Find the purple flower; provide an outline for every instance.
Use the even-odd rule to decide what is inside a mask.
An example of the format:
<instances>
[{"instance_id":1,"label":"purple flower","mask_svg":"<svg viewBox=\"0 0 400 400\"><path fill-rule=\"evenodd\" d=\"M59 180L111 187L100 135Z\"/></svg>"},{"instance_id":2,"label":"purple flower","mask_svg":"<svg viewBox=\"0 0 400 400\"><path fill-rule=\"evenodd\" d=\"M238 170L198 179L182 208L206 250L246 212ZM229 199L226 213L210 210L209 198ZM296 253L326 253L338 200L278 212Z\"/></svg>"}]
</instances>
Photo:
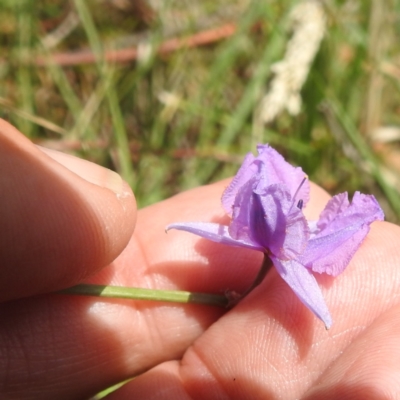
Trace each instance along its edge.
<instances>
[{"instance_id":1,"label":"purple flower","mask_svg":"<svg viewBox=\"0 0 400 400\"><path fill-rule=\"evenodd\" d=\"M257 158L249 152L235 177L222 196L222 206L232 218L229 226L204 222L183 222L169 225L166 230L177 229L193 233L210 240L232 246L248 248L260 251L270 258L279 274L287 283L302 302L322 320L327 328L331 327L332 319L312 271L336 276L344 270L369 231L369 225L376 220L383 220L384 215L374 196L356 192L350 204L346 192L333 197L328 203L317 221L307 221L302 210L309 199L309 184L306 176L300 167L296 168L287 163L280 154L267 145L259 145Z\"/></svg>"}]
</instances>

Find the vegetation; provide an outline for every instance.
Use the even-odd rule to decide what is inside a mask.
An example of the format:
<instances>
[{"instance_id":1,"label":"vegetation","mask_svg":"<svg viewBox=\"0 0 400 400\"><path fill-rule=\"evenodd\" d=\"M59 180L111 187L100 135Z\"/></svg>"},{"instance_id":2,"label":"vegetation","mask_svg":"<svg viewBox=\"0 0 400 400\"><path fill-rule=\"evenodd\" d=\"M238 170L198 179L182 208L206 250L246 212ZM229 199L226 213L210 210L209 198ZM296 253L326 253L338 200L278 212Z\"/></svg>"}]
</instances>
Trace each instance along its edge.
<instances>
[{"instance_id":1,"label":"vegetation","mask_svg":"<svg viewBox=\"0 0 400 400\"><path fill-rule=\"evenodd\" d=\"M2 0L0 7L0 78L0 116L14 124L36 143L75 154L118 171L133 187L141 207L186 189L233 175L246 152L253 151L256 143L267 142L282 152L289 161L302 166L311 179L333 193L358 190L376 195L390 220L399 222L400 216L399 170L400 110L399 19L399 0L365 2L354 0L307 1L322 6L324 32L301 89L301 109L297 114L288 106L268 122L261 120L262 99L271 89L277 74L275 64L284 58L300 24L293 20L293 11L302 2L291 0L252 1L248 0L227 1L85 0ZM305 42L294 48L302 55L309 43ZM314 14L309 14L310 23L316 22Z\"/></svg>"}]
</instances>

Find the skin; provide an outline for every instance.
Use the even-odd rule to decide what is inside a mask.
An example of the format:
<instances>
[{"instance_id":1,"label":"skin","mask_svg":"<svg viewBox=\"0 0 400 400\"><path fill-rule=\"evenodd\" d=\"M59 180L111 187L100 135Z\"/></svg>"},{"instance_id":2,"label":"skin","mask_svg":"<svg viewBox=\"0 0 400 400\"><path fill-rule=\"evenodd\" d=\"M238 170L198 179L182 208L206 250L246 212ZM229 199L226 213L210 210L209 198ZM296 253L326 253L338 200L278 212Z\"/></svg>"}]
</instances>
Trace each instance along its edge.
<instances>
[{"instance_id":1,"label":"skin","mask_svg":"<svg viewBox=\"0 0 400 400\"><path fill-rule=\"evenodd\" d=\"M224 293L227 289L243 292L253 281L263 256L256 252L222 246L183 232L171 231L166 235L164 229L167 224L178 221L215 221L229 223L219 203L227 181L191 190L137 212L134 198L128 187L116 176L100 167L59 154L43 152L7 123L0 120L0 236L0 297L0 398L5 399L86 399L106 387L133 376L139 376L109 396L108 400L141 399L171 399L180 400L215 399L375 399L398 399L400 395L400 266L399 227L386 222L374 222L368 236L344 273L335 279L325 276L317 276L334 321L332 328L327 332L322 322L303 306L274 270L269 271L264 281L230 311L207 306L111 300L50 293L80 282ZM321 189L312 184L311 201L304 210L308 218L316 219L330 197Z\"/></svg>"}]
</instances>

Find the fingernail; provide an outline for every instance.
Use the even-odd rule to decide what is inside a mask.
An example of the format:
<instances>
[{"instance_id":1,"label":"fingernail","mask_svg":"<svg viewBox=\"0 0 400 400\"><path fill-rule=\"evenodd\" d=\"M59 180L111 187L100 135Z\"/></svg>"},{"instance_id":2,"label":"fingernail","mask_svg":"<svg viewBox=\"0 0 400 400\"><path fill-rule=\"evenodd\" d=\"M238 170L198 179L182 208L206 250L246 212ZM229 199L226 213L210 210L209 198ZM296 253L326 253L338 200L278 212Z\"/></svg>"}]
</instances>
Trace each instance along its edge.
<instances>
[{"instance_id":1,"label":"fingernail","mask_svg":"<svg viewBox=\"0 0 400 400\"><path fill-rule=\"evenodd\" d=\"M54 150L42 147L37 145L40 150L59 163L85 180L98 186L106 188L118 194L124 193L124 188L123 181L119 174L113 171L83 159L76 157Z\"/></svg>"}]
</instances>

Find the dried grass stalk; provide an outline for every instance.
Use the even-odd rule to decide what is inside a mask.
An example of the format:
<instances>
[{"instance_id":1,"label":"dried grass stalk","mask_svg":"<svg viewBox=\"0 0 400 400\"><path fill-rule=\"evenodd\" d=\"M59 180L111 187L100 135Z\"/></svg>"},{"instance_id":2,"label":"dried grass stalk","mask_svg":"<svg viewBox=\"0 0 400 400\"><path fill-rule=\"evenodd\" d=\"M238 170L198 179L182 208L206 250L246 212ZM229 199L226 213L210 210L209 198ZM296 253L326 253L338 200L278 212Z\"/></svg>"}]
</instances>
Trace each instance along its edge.
<instances>
[{"instance_id":1,"label":"dried grass stalk","mask_svg":"<svg viewBox=\"0 0 400 400\"><path fill-rule=\"evenodd\" d=\"M271 82L269 91L264 97L261 102L260 109L260 118L262 122L267 123L272 121L285 109L292 115L296 115L300 112L301 106L301 100L300 91L307 77L313 60L319 48L325 32L326 24L326 18L322 4L317 0L306 0L296 5L292 12L290 20L290 27L292 28L293 34L287 46L284 59L272 65L272 69L274 76Z\"/></svg>"}]
</instances>

